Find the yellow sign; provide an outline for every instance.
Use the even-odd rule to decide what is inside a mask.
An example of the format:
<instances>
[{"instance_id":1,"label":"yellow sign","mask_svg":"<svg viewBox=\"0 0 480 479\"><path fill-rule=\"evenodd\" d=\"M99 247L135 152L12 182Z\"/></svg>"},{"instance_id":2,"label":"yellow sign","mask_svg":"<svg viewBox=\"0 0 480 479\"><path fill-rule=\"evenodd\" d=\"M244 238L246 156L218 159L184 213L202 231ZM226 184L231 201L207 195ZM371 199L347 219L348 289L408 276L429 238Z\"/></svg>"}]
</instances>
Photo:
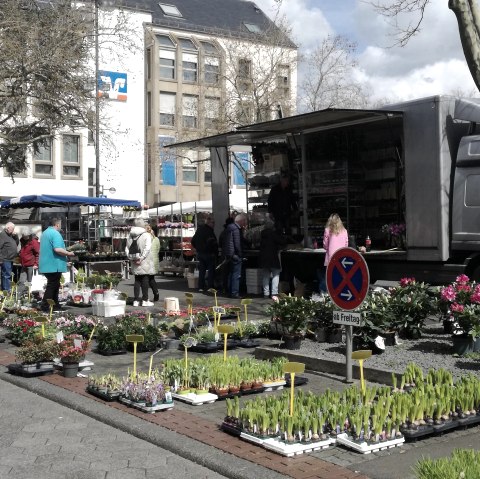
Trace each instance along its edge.
<instances>
[{"instance_id":1,"label":"yellow sign","mask_svg":"<svg viewBox=\"0 0 480 479\"><path fill-rule=\"evenodd\" d=\"M352 352L351 358L354 360L363 360L367 359L372 356L372 350L360 350Z\"/></svg>"},{"instance_id":2,"label":"yellow sign","mask_svg":"<svg viewBox=\"0 0 480 479\"><path fill-rule=\"evenodd\" d=\"M144 336L142 335L138 335L132 334L130 335L126 335L126 341L129 342L136 343L140 342L140 343L144 341Z\"/></svg>"},{"instance_id":3,"label":"yellow sign","mask_svg":"<svg viewBox=\"0 0 480 479\"><path fill-rule=\"evenodd\" d=\"M304 363L294 362L287 362L286 364L285 362L283 369L285 373L295 374L296 373L303 373L305 369L305 365Z\"/></svg>"}]
</instances>

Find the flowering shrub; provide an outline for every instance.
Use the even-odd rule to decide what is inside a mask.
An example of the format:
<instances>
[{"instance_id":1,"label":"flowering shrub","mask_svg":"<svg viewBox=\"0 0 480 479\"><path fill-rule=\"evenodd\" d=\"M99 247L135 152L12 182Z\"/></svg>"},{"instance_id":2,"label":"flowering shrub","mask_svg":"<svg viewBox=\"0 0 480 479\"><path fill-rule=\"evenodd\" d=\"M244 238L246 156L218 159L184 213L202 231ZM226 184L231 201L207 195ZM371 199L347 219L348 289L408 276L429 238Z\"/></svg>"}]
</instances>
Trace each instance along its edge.
<instances>
[{"instance_id":1,"label":"flowering shrub","mask_svg":"<svg viewBox=\"0 0 480 479\"><path fill-rule=\"evenodd\" d=\"M480 285L473 281L466 275L463 274L458 276L454 282L447 286L440 289L440 297L437 304L438 310L445 316L453 318L457 324L456 333L461 335L461 333L470 335L474 337L480 335Z\"/></svg>"},{"instance_id":2,"label":"flowering shrub","mask_svg":"<svg viewBox=\"0 0 480 479\"><path fill-rule=\"evenodd\" d=\"M15 352L16 359L25 364L32 364L45 361L53 361L54 358L58 356L60 345L54 340L46 340L39 336L38 336L31 340L25 341L23 345Z\"/></svg>"},{"instance_id":3,"label":"flowering shrub","mask_svg":"<svg viewBox=\"0 0 480 479\"><path fill-rule=\"evenodd\" d=\"M89 338L93 328L100 322L92 317L88 317L84 315L72 316L67 315L55 319L54 322L57 328L58 329L64 332L64 335L78 334L79 335L86 339Z\"/></svg>"},{"instance_id":4,"label":"flowering shrub","mask_svg":"<svg viewBox=\"0 0 480 479\"><path fill-rule=\"evenodd\" d=\"M418 282L412 277L405 277L400 280L400 285L390 289L392 310L395 314L395 319L393 324L399 331L403 331L408 336L420 336L426 317L434 312L434 300L428 284L422 282Z\"/></svg>"},{"instance_id":5,"label":"flowering shrub","mask_svg":"<svg viewBox=\"0 0 480 479\"><path fill-rule=\"evenodd\" d=\"M135 402L145 402L148 406L153 406L159 403L163 403L166 398L163 381L157 378L153 375L150 377L144 374L140 374L135 377L131 376L123 379L121 387L122 395L125 398Z\"/></svg>"},{"instance_id":6,"label":"flowering shrub","mask_svg":"<svg viewBox=\"0 0 480 479\"><path fill-rule=\"evenodd\" d=\"M40 324L31 318L16 318L14 319L7 319L3 321L3 326L8 328L11 341L18 344L22 344L26 341L33 340L40 332Z\"/></svg>"},{"instance_id":7,"label":"flowering shrub","mask_svg":"<svg viewBox=\"0 0 480 479\"><path fill-rule=\"evenodd\" d=\"M65 338L60 344L60 348L59 355L63 363L64 362L80 362L84 357L87 351L88 347L88 343L82 339L80 335L70 335ZM76 346L76 340L80 340L80 344Z\"/></svg>"}]
</instances>

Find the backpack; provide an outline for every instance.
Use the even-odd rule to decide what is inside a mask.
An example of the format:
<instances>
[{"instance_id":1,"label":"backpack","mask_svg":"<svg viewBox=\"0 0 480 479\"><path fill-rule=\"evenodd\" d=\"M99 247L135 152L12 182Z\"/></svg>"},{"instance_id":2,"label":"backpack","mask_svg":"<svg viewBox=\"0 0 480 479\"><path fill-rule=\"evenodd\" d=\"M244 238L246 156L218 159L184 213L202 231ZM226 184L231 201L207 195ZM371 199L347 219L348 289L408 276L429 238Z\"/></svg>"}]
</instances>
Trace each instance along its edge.
<instances>
[{"instance_id":1,"label":"backpack","mask_svg":"<svg viewBox=\"0 0 480 479\"><path fill-rule=\"evenodd\" d=\"M132 242L129 248L129 255L128 253L129 258L135 259L141 256L141 252L138 245L138 241L140 237L141 237L143 233L142 233L132 240Z\"/></svg>"}]
</instances>

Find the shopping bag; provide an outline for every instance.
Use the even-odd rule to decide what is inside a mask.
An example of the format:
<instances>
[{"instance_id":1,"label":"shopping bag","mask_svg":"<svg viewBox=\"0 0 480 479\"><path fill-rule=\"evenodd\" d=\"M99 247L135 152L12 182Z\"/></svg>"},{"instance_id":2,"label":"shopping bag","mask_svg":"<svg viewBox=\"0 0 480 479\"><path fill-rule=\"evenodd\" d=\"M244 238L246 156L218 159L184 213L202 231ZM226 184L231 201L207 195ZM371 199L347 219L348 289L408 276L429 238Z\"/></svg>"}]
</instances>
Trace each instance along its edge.
<instances>
[{"instance_id":1,"label":"shopping bag","mask_svg":"<svg viewBox=\"0 0 480 479\"><path fill-rule=\"evenodd\" d=\"M47 278L44 276L38 273L38 271L34 270L34 273L32 277L31 286L31 292L43 291L47 283Z\"/></svg>"}]
</instances>

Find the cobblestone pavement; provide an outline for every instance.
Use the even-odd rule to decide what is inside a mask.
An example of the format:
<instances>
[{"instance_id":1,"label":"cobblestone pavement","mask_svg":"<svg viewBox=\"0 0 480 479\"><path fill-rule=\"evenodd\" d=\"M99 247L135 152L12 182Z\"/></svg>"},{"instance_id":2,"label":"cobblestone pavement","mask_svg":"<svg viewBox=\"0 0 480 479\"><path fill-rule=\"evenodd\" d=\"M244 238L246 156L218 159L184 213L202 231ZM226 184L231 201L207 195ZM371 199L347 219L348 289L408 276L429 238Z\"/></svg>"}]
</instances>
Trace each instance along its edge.
<instances>
[{"instance_id":1,"label":"cobblestone pavement","mask_svg":"<svg viewBox=\"0 0 480 479\"><path fill-rule=\"evenodd\" d=\"M35 478L61 479L67 477L74 479L134 479L138 478L159 479L176 477L183 478L198 478L219 479L223 476L161 448L91 418L12 384L0 380L0 478L29 479Z\"/></svg>"}]
</instances>

